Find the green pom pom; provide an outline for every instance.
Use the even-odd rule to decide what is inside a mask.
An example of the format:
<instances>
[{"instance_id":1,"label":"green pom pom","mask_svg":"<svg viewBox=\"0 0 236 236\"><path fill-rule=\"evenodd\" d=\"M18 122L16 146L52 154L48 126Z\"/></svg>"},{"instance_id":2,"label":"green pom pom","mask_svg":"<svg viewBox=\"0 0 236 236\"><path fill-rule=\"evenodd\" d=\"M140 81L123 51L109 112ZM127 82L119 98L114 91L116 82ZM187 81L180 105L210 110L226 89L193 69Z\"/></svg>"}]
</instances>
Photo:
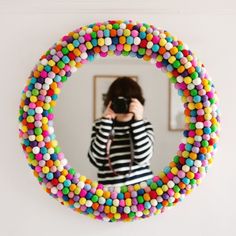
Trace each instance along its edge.
<instances>
[{"instance_id":1,"label":"green pom pom","mask_svg":"<svg viewBox=\"0 0 236 236\"><path fill-rule=\"evenodd\" d=\"M69 188L65 187L65 189L64 187L62 191L64 195L66 195L70 192Z\"/></svg>"},{"instance_id":2,"label":"green pom pom","mask_svg":"<svg viewBox=\"0 0 236 236\"><path fill-rule=\"evenodd\" d=\"M70 168L69 171L70 174L75 175L76 173L75 169L74 168Z\"/></svg>"},{"instance_id":3,"label":"green pom pom","mask_svg":"<svg viewBox=\"0 0 236 236\"><path fill-rule=\"evenodd\" d=\"M35 155L33 153L29 153L28 158L32 160L36 159L35 158Z\"/></svg>"},{"instance_id":4,"label":"green pom pom","mask_svg":"<svg viewBox=\"0 0 236 236\"><path fill-rule=\"evenodd\" d=\"M97 39L97 35L96 32L92 32L91 35L91 37L95 39L96 37Z\"/></svg>"},{"instance_id":5,"label":"green pom pom","mask_svg":"<svg viewBox=\"0 0 236 236\"><path fill-rule=\"evenodd\" d=\"M173 188L174 192L179 192L180 190L180 189L176 184Z\"/></svg>"},{"instance_id":6,"label":"green pom pom","mask_svg":"<svg viewBox=\"0 0 236 236\"><path fill-rule=\"evenodd\" d=\"M112 28L115 29L119 29L119 24L113 24Z\"/></svg>"},{"instance_id":7,"label":"green pom pom","mask_svg":"<svg viewBox=\"0 0 236 236\"><path fill-rule=\"evenodd\" d=\"M68 48L67 47L63 47L62 50L61 50L64 55L68 54L69 52Z\"/></svg>"},{"instance_id":8,"label":"green pom pom","mask_svg":"<svg viewBox=\"0 0 236 236\"><path fill-rule=\"evenodd\" d=\"M196 72L194 72L190 75L192 79L194 79L198 78L198 73Z\"/></svg>"},{"instance_id":9,"label":"green pom pom","mask_svg":"<svg viewBox=\"0 0 236 236\"><path fill-rule=\"evenodd\" d=\"M199 93L198 92L196 89L192 89L190 93L192 97L193 96L195 96Z\"/></svg>"},{"instance_id":10,"label":"green pom pom","mask_svg":"<svg viewBox=\"0 0 236 236\"><path fill-rule=\"evenodd\" d=\"M122 193L126 193L128 191L128 187L127 186L123 186L122 185L121 190Z\"/></svg>"},{"instance_id":11,"label":"green pom pom","mask_svg":"<svg viewBox=\"0 0 236 236\"><path fill-rule=\"evenodd\" d=\"M179 163L179 156L175 156L173 160L174 160L175 163Z\"/></svg>"},{"instance_id":12,"label":"green pom pom","mask_svg":"<svg viewBox=\"0 0 236 236\"><path fill-rule=\"evenodd\" d=\"M176 60L173 64L174 69L175 68L179 68L181 64L180 61Z\"/></svg>"},{"instance_id":13,"label":"green pom pom","mask_svg":"<svg viewBox=\"0 0 236 236\"><path fill-rule=\"evenodd\" d=\"M136 214L134 212L130 212L129 214L129 218L134 218Z\"/></svg>"},{"instance_id":14,"label":"green pom pom","mask_svg":"<svg viewBox=\"0 0 236 236\"><path fill-rule=\"evenodd\" d=\"M54 150L56 154L60 153L61 152L61 148L59 146L56 146L55 148L54 146Z\"/></svg>"},{"instance_id":15,"label":"green pom pom","mask_svg":"<svg viewBox=\"0 0 236 236\"><path fill-rule=\"evenodd\" d=\"M140 204L144 203L144 200L142 196L138 196L137 199Z\"/></svg>"},{"instance_id":16,"label":"green pom pom","mask_svg":"<svg viewBox=\"0 0 236 236\"><path fill-rule=\"evenodd\" d=\"M146 50L143 48L139 48L138 51L139 54L141 55L145 55Z\"/></svg>"},{"instance_id":17,"label":"green pom pom","mask_svg":"<svg viewBox=\"0 0 236 236\"><path fill-rule=\"evenodd\" d=\"M66 76L62 76L61 78L61 82L66 82L67 81L67 77Z\"/></svg>"},{"instance_id":18,"label":"green pom pom","mask_svg":"<svg viewBox=\"0 0 236 236\"><path fill-rule=\"evenodd\" d=\"M150 187L152 190L156 190L157 188L157 184L153 182L154 183L151 183Z\"/></svg>"},{"instance_id":19,"label":"green pom pom","mask_svg":"<svg viewBox=\"0 0 236 236\"><path fill-rule=\"evenodd\" d=\"M37 128L34 129L34 131L36 135L40 135L42 133L42 129L37 127Z\"/></svg>"},{"instance_id":20,"label":"green pom pom","mask_svg":"<svg viewBox=\"0 0 236 236\"><path fill-rule=\"evenodd\" d=\"M194 123L190 123L189 126L190 131L191 130L195 130L196 128L195 124Z\"/></svg>"},{"instance_id":21,"label":"green pom pom","mask_svg":"<svg viewBox=\"0 0 236 236\"><path fill-rule=\"evenodd\" d=\"M60 61L58 61L57 66L61 69L63 69L65 66L64 62Z\"/></svg>"},{"instance_id":22,"label":"green pom pom","mask_svg":"<svg viewBox=\"0 0 236 236\"><path fill-rule=\"evenodd\" d=\"M91 199L93 203L94 202L97 202L99 198L97 195L93 195Z\"/></svg>"}]
</instances>

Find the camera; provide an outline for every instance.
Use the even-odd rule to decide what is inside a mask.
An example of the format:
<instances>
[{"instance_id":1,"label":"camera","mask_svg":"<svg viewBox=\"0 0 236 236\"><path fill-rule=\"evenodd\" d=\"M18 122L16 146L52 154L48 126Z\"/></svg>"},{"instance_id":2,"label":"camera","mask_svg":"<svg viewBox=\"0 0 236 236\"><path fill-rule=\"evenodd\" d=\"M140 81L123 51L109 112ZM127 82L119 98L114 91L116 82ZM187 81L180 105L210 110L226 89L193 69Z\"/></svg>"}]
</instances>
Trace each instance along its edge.
<instances>
[{"instance_id":1,"label":"camera","mask_svg":"<svg viewBox=\"0 0 236 236\"><path fill-rule=\"evenodd\" d=\"M131 99L129 98L127 98L120 96L112 100L111 109L116 113L125 114L129 112L129 106L131 102Z\"/></svg>"}]
</instances>

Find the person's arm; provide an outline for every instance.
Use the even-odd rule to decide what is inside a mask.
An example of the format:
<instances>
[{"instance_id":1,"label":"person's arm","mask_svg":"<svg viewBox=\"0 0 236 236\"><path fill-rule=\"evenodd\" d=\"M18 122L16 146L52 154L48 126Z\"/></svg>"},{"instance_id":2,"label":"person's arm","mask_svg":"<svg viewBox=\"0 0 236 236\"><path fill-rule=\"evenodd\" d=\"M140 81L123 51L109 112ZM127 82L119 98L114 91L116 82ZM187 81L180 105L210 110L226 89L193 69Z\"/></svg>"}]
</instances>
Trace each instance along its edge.
<instances>
[{"instance_id":1,"label":"person's arm","mask_svg":"<svg viewBox=\"0 0 236 236\"><path fill-rule=\"evenodd\" d=\"M151 123L142 119L143 120L134 120L131 124L130 130L133 143L134 158L134 162L141 164L148 163L151 158L153 154L154 144L154 132Z\"/></svg>"},{"instance_id":2,"label":"person's arm","mask_svg":"<svg viewBox=\"0 0 236 236\"><path fill-rule=\"evenodd\" d=\"M88 157L90 161L94 166L98 168L102 166L104 162L106 155L106 147L108 140L112 127L113 121L102 117L99 121L95 122L94 122L92 130L91 138L91 142L88 153Z\"/></svg>"}]
</instances>

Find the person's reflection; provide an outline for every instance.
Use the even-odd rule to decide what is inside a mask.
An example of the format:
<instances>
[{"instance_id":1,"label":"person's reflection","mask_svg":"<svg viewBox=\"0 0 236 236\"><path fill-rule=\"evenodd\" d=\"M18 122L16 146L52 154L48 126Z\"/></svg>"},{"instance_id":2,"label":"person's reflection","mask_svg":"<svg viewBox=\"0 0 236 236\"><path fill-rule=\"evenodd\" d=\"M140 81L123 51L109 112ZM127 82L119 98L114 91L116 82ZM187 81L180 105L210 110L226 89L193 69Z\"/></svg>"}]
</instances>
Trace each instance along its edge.
<instances>
[{"instance_id":1,"label":"person's reflection","mask_svg":"<svg viewBox=\"0 0 236 236\"><path fill-rule=\"evenodd\" d=\"M101 118L94 121L92 129L91 142L88 154L88 158L93 165L98 168L98 182L107 186L117 186L135 184L152 178L153 174L149 167L150 165L150 160L153 154L154 144L154 133L152 125L149 121L143 118L144 104L145 100L143 97L141 87L131 77L118 77L110 86L108 90L104 105L106 108Z\"/></svg>"}]
</instances>

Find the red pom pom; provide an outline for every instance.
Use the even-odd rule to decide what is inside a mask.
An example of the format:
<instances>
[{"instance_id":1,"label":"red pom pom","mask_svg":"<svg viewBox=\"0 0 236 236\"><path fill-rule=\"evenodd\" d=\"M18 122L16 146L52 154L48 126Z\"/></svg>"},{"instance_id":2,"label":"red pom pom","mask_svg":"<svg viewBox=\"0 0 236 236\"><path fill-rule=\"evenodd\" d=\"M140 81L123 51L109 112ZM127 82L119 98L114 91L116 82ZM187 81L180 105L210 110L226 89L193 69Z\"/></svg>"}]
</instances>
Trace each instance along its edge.
<instances>
[{"instance_id":1,"label":"red pom pom","mask_svg":"<svg viewBox=\"0 0 236 236\"><path fill-rule=\"evenodd\" d=\"M141 40L140 47L145 48L146 48L147 44L147 40L146 39L142 39L144 40Z\"/></svg>"},{"instance_id":2,"label":"red pom pom","mask_svg":"<svg viewBox=\"0 0 236 236\"><path fill-rule=\"evenodd\" d=\"M153 190L149 192L149 194L151 198L152 199L156 199L157 198L157 194L155 190L154 192Z\"/></svg>"},{"instance_id":3,"label":"red pom pom","mask_svg":"<svg viewBox=\"0 0 236 236\"><path fill-rule=\"evenodd\" d=\"M48 96L52 96L54 94L54 90L50 89L49 89L47 93Z\"/></svg>"}]
</instances>

